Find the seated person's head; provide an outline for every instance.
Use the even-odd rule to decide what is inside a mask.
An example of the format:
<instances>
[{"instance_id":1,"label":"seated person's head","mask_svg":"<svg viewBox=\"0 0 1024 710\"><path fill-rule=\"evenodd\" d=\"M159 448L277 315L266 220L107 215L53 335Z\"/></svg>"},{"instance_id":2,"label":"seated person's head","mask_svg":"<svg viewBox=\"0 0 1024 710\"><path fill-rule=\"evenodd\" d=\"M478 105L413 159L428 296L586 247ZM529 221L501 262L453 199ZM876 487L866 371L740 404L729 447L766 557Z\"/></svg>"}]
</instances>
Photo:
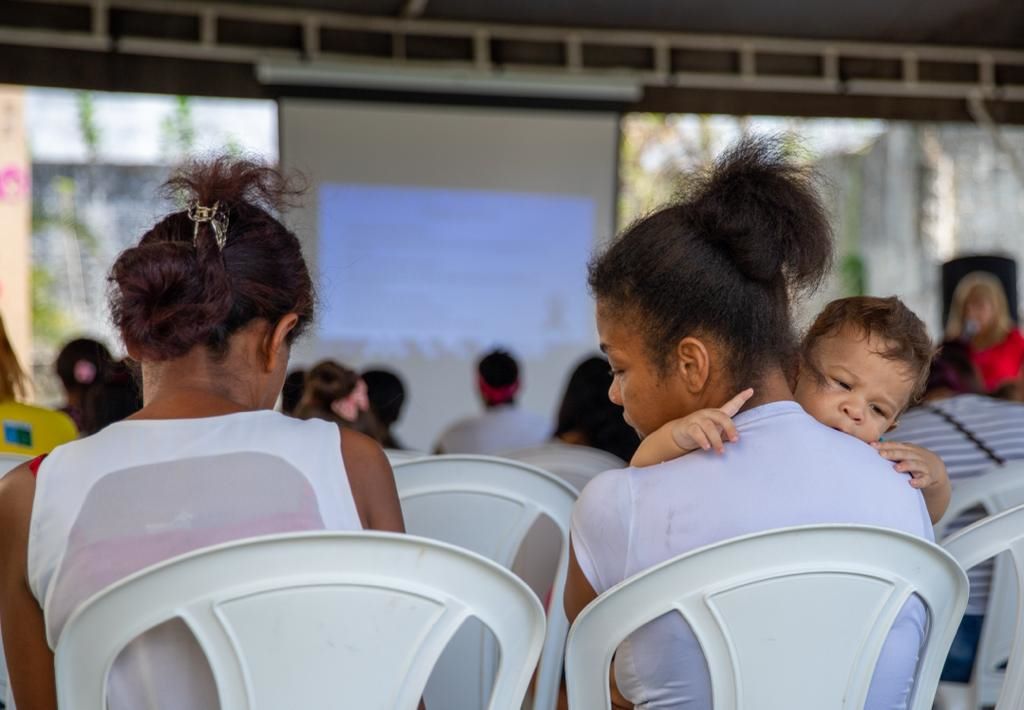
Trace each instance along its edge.
<instances>
[{"instance_id":1,"label":"seated person's head","mask_svg":"<svg viewBox=\"0 0 1024 710\"><path fill-rule=\"evenodd\" d=\"M62 348L55 362L55 370L70 398L77 399L94 383L102 382L108 367L112 362L112 358L106 347L98 341L87 338L81 338L70 341Z\"/></svg>"},{"instance_id":2,"label":"seated person's head","mask_svg":"<svg viewBox=\"0 0 1024 710\"><path fill-rule=\"evenodd\" d=\"M851 297L833 301L817 317L804 338L795 397L805 410L823 424L867 442L878 441L883 434L895 426L899 416L919 399L924 390L934 350L923 322L897 298Z\"/></svg>"},{"instance_id":3,"label":"seated person's head","mask_svg":"<svg viewBox=\"0 0 1024 710\"><path fill-rule=\"evenodd\" d=\"M282 412L289 415L293 414L303 394L305 383L306 371L299 369L291 372L286 376L281 393L282 405L281 403Z\"/></svg>"},{"instance_id":4,"label":"seated person's head","mask_svg":"<svg viewBox=\"0 0 1024 710\"><path fill-rule=\"evenodd\" d=\"M611 401L608 395L612 380L609 364L603 357L588 357L576 367L570 377L559 409L556 428L554 435L565 442L597 448L613 454L627 462L631 459L639 443L638 434L623 420L623 408Z\"/></svg>"},{"instance_id":5,"label":"seated person's head","mask_svg":"<svg viewBox=\"0 0 1024 710\"><path fill-rule=\"evenodd\" d=\"M138 245L121 253L110 274L112 316L132 359L140 362L146 390L152 382L170 388L187 379L189 387L218 392L230 387L253 408L273 408L283 385L291 344L311 322L314 306L312 281L297 237L275 217L298 193L280 173L263 165L227 156L188 164L174 174L165 186L169 198L185 201L187 207L170 213L144 234Z\"/></svg>"},{"instance_id":6,"label":"seated person's head","mask_svg":"<svg viewBox=\"0 0 1024 710\"><path fill-rule=\"evenodd\" d=\"M405 388L400 377L392 371L381 369L367 370L361 375L366 384L370 408L377 420L384 428L389 429L399 420L405 399Z\"/></svg>"},{"instance_id":7,"label":"seated person's head","mask_svg":"<svg viewBox=\"0 0 1024 710\"><path fill-rule=\"evenodd\" d=\"M478 388L484 404L489 408L514 403L520 387L519 366L515 359L507 352L503 350L494 350L483 357L478 364Z\"/></svg>"},{"instance_id":8,"label":"seated person's head","mask_svg":"<svg viewBox=\"0 0 1024 710\"><path fill-rule=\"evenodd\" d=\"M378 426L370 411L366 383L356 372L332 360L325 360L312 367L306 375L303 395L294 413L296 417L304 419L323 419L377 438Z\"/></svg>"},{"instance_id":9,"label":"seated person's head","mask_svg":"<svg viewBox=\"0 0 1024 710\"><path fill-rule=\"evenodd\" d=\"M832 243L828 218L806 168L788 160L782 141L748 139L738 144L707 171L691 179L682 200L635 223L590 265L589 283L597 303L597 325L602 344L615 376L610 392L614 401L624 406L626 419L643 436L669 421L707 407L718 407L747 387L755 387L755 398L785 399L792 395L785 374L797 345L790 313L790 296L817 287L831 263Z\"/></svg>"},{"instance_id":10,"label":"seated person's head","mask_svg":"<svg viewBox=\"0 0 1024 710\"><path fill-rule=\"evenodd\" d=\"M91 434L97 432L111 424L125 419L141 409L143 402L136 375L131 364L124 360L111 362L106 368L103 379L87 391L84 401L84 421L83 434Z\"/></svg>"}]
</instances>

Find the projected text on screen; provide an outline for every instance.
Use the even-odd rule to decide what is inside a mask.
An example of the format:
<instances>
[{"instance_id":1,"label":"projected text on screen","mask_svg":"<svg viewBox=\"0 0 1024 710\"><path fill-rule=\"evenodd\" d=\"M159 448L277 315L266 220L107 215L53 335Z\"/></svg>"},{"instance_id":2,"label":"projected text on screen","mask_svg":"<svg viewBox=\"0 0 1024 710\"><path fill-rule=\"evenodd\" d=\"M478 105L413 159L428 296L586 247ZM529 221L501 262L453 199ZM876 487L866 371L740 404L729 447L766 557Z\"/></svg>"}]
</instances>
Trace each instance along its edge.
<instances>
[{"instance_id":1,"label":"projected text on screen","mask_svg":"<svg viewBox=\"0 0 1024 710\"><path fill-rule=\"evenodd\" d=\"M586 286L586 266L594 241L594 203L586 196L455 189L327 183L319 188L320 339L359 342L384 354L415 348L426 354L474 350L496 343L511 344L524 355L540 355L553 346L590 342L592 309Z\"/></svg>"}]
</instances>

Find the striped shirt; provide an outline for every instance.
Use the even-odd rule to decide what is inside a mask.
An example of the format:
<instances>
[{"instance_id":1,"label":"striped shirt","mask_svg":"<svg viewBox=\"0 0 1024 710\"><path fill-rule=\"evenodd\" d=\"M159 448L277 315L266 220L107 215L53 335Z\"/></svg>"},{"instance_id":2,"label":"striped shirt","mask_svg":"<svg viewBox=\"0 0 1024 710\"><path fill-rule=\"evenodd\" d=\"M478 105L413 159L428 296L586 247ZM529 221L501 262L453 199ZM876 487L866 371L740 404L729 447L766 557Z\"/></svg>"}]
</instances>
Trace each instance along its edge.
<instances>
[{"instance_id":1,"label":"striped shirt","mask_svg":"<svg viewBox=\"0 0 1024 710\"><path fill-rule=\"evenodd\" d=\"M932 402L912 409L903 416L898 428L886 435L886 440L910 443L929 449L941 457L947 468L951 484L955 488L958 482L985 473L997 464L997 460L1024 460L1024 404L995 399L981 395L963 394L944 400ZM967 614L983 615L987 604L992 568L991 561L969 571L971 591ZM958 530L980 519L984 513L979 509L960 516L950 524L949 533Z\"/></svg>"}]
</instances>

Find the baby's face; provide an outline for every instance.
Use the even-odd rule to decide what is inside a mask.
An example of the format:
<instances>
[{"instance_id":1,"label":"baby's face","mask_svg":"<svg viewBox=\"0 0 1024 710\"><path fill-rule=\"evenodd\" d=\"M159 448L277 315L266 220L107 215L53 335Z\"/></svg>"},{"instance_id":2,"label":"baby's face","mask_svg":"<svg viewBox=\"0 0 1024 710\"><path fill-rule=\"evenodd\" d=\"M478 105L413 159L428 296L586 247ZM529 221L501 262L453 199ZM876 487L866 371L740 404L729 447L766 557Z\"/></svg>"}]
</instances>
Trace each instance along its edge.
<instances>
[{"instance_id":1,"label":"baby's face","mask_svg":"<svg viewBox=\"0 0 1024 710\"><path fill-rule=\"evenodd\" d=\"M820 339L811 354L823 378L803 367L797 382L795 397L799 404L819 422L869 443L876 441L893 426L898 415L910 399L914 383L913 373L901 362L885 358L879 352L883 343L873 337L866 337L855 328L846 327L834 334Z\"/></svg>"}]
</instances>

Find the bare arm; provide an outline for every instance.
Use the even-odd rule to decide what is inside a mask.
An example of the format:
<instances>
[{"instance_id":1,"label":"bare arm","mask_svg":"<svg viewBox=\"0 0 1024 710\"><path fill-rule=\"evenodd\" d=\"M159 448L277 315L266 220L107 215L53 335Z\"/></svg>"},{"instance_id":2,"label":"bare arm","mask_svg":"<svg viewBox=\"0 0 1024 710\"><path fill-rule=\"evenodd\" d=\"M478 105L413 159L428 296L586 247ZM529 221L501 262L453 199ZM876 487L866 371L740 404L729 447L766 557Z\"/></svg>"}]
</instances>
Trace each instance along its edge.
<instances>
[{"instance_id":1,"label":"bare arm","mask_svg":"<svg viewBox=\"0 0 1024 710\"><path fill-rule=\"evenodd\" d=\"M698 449L709 450L713 449L719 453L724 453L724 441L734 442L738 440L738 434L732 419L753 394L753 389L747 389L735 396L720 408L699 410L687 416L667 423L643 439L631 462L631 466L640 467L653 465L676 458Z\"/></svg>"},{"instance_id":2,"label":"bare arm","mask_svg":"<svg viewBox=\"0 0 1024 710\"><path fill-rule=\"evenodd\" d=\"M393 473L389 461L378 443L370 437L344 427L341 431L341 446L343 459L354 499L364 529L398 532L405 532L405 528Z\"/></svg>"},{"instance_id":3,"label":"bare arm","mask_svg":"<svg viewBox=\"0 0 1024 710\"><path fill-rule=\"evenodd\" d=\"M22 465L0 479L0 528L5 532L0 538L0 623L10 682L17 706L22 710L57 710L53 654L47 643L43 613L28 584L27 577L28 534L36 480L27 465Z\"/></svg>"}]
</instances>

